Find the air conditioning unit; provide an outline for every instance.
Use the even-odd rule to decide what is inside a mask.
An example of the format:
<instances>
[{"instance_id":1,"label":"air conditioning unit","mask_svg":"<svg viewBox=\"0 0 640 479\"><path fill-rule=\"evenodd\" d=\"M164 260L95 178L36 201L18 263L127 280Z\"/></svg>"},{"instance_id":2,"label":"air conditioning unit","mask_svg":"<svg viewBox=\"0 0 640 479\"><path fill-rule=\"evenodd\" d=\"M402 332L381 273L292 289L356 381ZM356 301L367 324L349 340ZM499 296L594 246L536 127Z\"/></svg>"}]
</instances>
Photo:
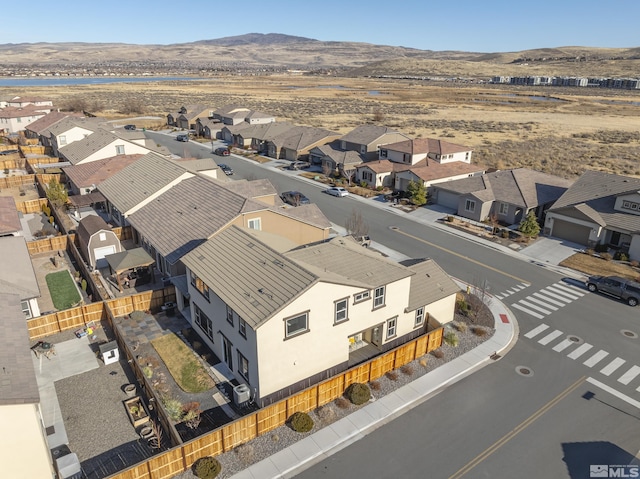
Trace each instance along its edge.
<instances>
[{"instance_id":1,"label":"air conditioning unit","mask_svg":"<svg viewBox=\"0 0 640 479\"><path fill-rule=\"evenodd\" d=\"M246 402L250 400L250 389L246 384L241 384L233 388L234 396L234 403L237 405L241 405Z\"/></svg>"}]
</instances>

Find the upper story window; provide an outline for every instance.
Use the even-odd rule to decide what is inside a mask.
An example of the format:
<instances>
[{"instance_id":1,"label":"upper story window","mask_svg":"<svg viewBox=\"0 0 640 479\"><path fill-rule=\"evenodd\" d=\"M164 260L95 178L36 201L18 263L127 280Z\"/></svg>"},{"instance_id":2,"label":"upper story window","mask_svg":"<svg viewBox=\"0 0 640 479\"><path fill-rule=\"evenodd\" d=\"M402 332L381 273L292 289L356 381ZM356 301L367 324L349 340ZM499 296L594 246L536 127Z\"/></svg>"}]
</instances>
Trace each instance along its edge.
<instances>
[{"instance_id":1,"label":"upper story window","mask_svg":"<svg viewBox=\"0 0 640 479\"><path fill-rule=\"evenodd\" d=\"M254 218L256 219L252 219L248 220L248 228L251 229L257 230L261 230L261 222L260 218Z\"/></svg>"},{"instance_id":2,"label":"upper story window","mask_svg":"<svg viewBox=\"0 0 640 479\"><path fill-rule=\"evenodd\" d=\"M626 200L622 202L622 208L631 210L636 211L640 211L640 204L635 202L627 201Z\"/></svg>"},{"instance_id":3,"label":"upper story window","mask_svg":"<svg viewBox=\"0 0 640 479\"><path fill-rule=\"evenodd\" d=\"M366 145L361 145L360 149L360 153L362 154L366 154L367 153L367 149Z\"/></svg>"},{"instance_id":4,"label":"upper story window","mask_svg":"<svg viewBox=\"0 0 640 479\"><path fill-rule=\"evenodd\" d=\"M194 312L195 322L210 340L213 341L213 327L212 322L202 311L195 303L193 303L194 307Z\"/></svg>"},{"instance_id":5,"label":"upper story window","mask_svg":"<svg viewBox=\"0 0 640 479\"><path fill-rule=\"evenodd\" d=\"M346 150L346 141L342 140L341 141L341 149Z\"/></svg>"},{"instance_id":6,"label":"upper story window","mask_svg":"<svg viewBox=\"0 0 640 479\"><path fill-rule=\"evenodd\" d=\"M413 326L417 327L423 324L424 320L424 307L421 307L416 310L415 322Z\"/></svg>"},{"instance_id":7,"label":"upper story window","mask_svg":"<svg viewBox=\"0 0 640 479\"><path fill-rule=\"evenodd\" d=\"M391 338L396 336L397 332L397 317L396 317L389 319L387 322L387 330L386 335L387 339Z\"/></svg>"},{"instance_id":8,"label":"upper story window","mask_svg":"<svg viewBox=\"0 0 640 479\"><path fill-rule=\"evenodd\" d=\"M335 310L334 321L335 323L339 323L348 320L348 297L343 299L339 300L334 303Z\"/></svg>"},{"instance_id":9,"label":"upper story window","mask_svg":"<svg viewBox=\"0 0 640 479\"><path fill-rule=\"evenodd\" d=\"M194 286L209 302L210 296L210 291L208 286L192 271L190 271L191 285Z\"/></svg>"},{"instance_id":10,"label":"upper story window","mask_svg":"<svg viewBox=\"0 0 640 479\"><path fill-rule=\"evenodd\" d=\"M380 149L379 154L380 157L383 158L387 158L388 156L388 150L386 149Z\"/></svg>"},{"instance_id":11,"label":"upper story window","mask_svg":"<svg viewBox=\"0 0 640 479\"><path fill-rule=\"evenodd\" d=\"M308 316L308 311L292 317L290 317L285 319L285 339L287 339L309 331Z\"/></svg>"},{"instance_id":12,"label":"upper story window","mask_svg":"<svg viewBox=\"0 0 640 479\"><path fill-rule=\"evenodd\" d=\"M116 145L116 154L119 155L124 155L125 153L125 146L123 145Z\"/></svg>"},{"instance_id":13,"label":"upper story window","mask_svg":"<svg viewBox=\"0 0 640 479\"><path fill-rule=\"evenodd\" d=\"M370 297L370 291L368 290L355 294L354 297L354 303L358 303L369 299Z\"/></svg>"},{"instance_id":14,"label":"upper story window","mask_svg":"<svg viewBox=\"0 0 640 479\"><path fill-rule=\"evenodd\" d=\"M374 309L385 306L385 286L382 286L375 289L374 294L373 307Z\"/></svg>"},{"instance_id":15,"label":"upper story window","mask_svg":"<svg viewBox=\"0 0 640 479\"><path fill-rule=\"evenodd\" d=\"M59 145L62 146L66 145L67 144L66 137L65 135L60 135L59 138Z\"/></svg>"},{"instance_id":16,"label":"upper story window","mask_svg":"<svg viewBox=\"0 0 640 479\"><path fill-rule=\"evenodd\" d=\"M226 313L227 320L233 327L234 323L234 312L232 308L230 308L227 304L226 309L227 315Z\"/></svg>"},{"instance_id":17,"label":"upper story window","mask_svg":"<svg viewBox=\"0 0 640 479\"><path fill-rule=\"evenodd\" d=\"M32 313L30 307L29 300L24 300L26 301L21 301L21 305L22 311L27 319L33 318L32 317Z\"/></svg>"},{"instance_id":18,"label":"upper story window","mask_svg":"<svg viewBox=\"0 0 640 479\"><path fill-rule=\"evenodd\" d=\"M240 317L238 317L239 331L240 335L245 338L246 338L246 334L247 324L245 320L244 320Z\"/></svg>"}]
</instances>

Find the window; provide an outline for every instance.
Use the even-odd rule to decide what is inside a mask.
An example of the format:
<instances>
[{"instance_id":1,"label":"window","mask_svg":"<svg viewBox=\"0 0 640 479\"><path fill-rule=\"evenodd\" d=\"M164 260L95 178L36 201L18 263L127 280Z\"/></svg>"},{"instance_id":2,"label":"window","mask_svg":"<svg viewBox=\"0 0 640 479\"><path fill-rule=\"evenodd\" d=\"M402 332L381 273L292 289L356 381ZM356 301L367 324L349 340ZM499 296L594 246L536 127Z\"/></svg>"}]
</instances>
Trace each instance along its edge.
<instances>
[{"instance_id":1,"label":"window","mask_svg":"<svg viewBox=\"0 0 640 479\"><path fill-rule=\"evenodd\" d=\"M261 230L261 223L260 218L255 218L257 219L252 219L248 220L248 228L251 229L257 230Z\"/></svg>"},{"instance_id":2,"label":"window","mask_svg":"<svg viewBox=\"0 0 640 479\"><path fill-rule=\"evenodd\" d=\"M466 200L465 205L465 211L472 212L474 212L475 208L475 201L471 200Z\"/></svg>"},{"instance_id":3,"label":"window","mask_svg":"<svg viewBox=\"0 0 640 479\"><path fill-rule=\"evenodd\" d=\"M346 298L335 302L335 323L339 323L348 320L348 299Z\"/></svg>"},{"instance_id":4,"label":"window","mask_svg":"<svg viewBox=\"0 0 640 479\"><path fill-rule=\"evenodd\" d=\"M383 158L387 158L388 156L388 150L384 149L380 149L379 154L380 157Z\"/></svg>"},{"instance_id":5,"label":"window","mask_svg":"<svg viewBox=\"0 0 640 479\"><path fill-rule=\"evenodd\" d=\"M397 317L396 317L389 319L387 322L387 336L386 334L387 339L391 338L396 336L397 328Z\"/></svg>"},{"instance_id":6,"label":"window","mask_svg":"<svg viewBox=\"0 0 640 479\"><path fill-rule=\"evenodd\" d=\"M416 327L422 325L424 321L424 307L421 307L416 310L415 322L414 325Z\"/></svg>"},{"instance_id":7,"label":"window","mask_svg":"<svg viewBox=\"0 0 640 479\"><path fill-rule=\"evenodd\" d=\"M106 241L106 233L102 232L100 233L99 234L99 241Z\"/></svg>"},{"instance_id":8,"label":"window","mask_svg":"<svg viewBox=\"0 0 640 479\"><path fill-rule=\"evenodd\" d=\"M285 339L304 333L309 331L308 324L308 312L305 312L296 316L285 319Z\"/></svg>"},{"instance_id":9,"label":"window","mask_svg":"<svg viewBox=\"0 0 640 479\"><path fill-rule=\"evenodd\" d=\"M226 313L227 321L228 322L233 326L234 322L234 313L232 308L230 308L227 304L226 308L227 314Z\"/></svg>"},{"instance_id":10,"label":"window","mask_svg":"<svg viewBox=\"0 0 640 479\"><path fill-rule=\"evenodd\" d=\"M342 140L341 142L341 146L340 146L342 150L346 150L346 141Z\"/></svg>"},{"instance_id":11,"label":"window","mask_svg":"<svg viewBox=\"0 0 640 479\"><path fill-rule=\"evenodd\" d=\"M509 205L506 203L502 203L500 204L499 213L501 215L507 215L508 213Z\"/></svg>"},{"instance_id":12,"label":"window","mask_svg":"<svg viewBox=\"0 0 640 479\"><path fill-rule=\"evenodd\" d=\"M248 360L244 357L240 351L237 351L238 359L238 371L243 378L248 381L249 379L249 367Z\"/></svg>"},{"instance_id":13,"label":"window","mask_svg":"<svg viewBox=\"0 0 640 479\"><path fill-rule=\"evenodd\" d=\"M384 306L385 302L385 288L386 287L383 286L376 288L374 294L374 299L373 308L375 309Z\"/></svg>"},{"instance_id":14,"label":"window","mask_svg":"<svg viewBox=\"0 0 640 479\"><path fill-rule=\"evenodd\" d=\"M411 155L406 153L403 156L403 162L406 163L411 163Z\"/></svg>"},{"instance_id":15,"label":"window","mask_svg":"<svg viewBox=\"0 0 640 479\"><path fill-rule=\"evenodd\" d=\"M356 294L354 296L354 303L358 303L366 300L370 298L370 291L367 290Z\"/></svg>"},{"instance_id":16,"label":"window","mask_svg":"<svg viewBox=\"0 0 640 479\"><path fill-rule=\"evenodd\" d=\"M195 322L205 334L213 342L213 327L212 322L202 311L194 302L195 314Z\"/></svg>"},{"instance_id":17,"label":"window","mask_svg":"<svg viewBox=\"0 0 640 479\"><path fill-rule=\"evenodd\" d=\"M622 207L628 209L632 208L631 207L631 202L627 201L623 201L623 203Z\"/></svg>"},{"instance_id":18,"label":"window","mask_svg":"<svg viewBox=\"0 0 640 479\"><path fill-rule=\"evenodd\" d=\"M365 154L367 153L367 149L366 145L361 145L360 152L361 154Z\"/></svg>"},{"instance_id":19,"label":"window","mask_svg":"<svg viewBox=\"0 0 640 479\"><path fill-rule=\"evenodd\" d=\"M246 331L247 323L240 317L238 317L239 327L239 332L242 337L246 338Z\"/></svg>"},{"instance_id":20,"label":"window","mask_svg":"<svg viewBox=\"0 0 640 479\"><path fill-rule=\"evenodd\" d=\"M21 301L21 305L22 311L27 319L28 319L32 318L32 314L30 308L29 301L27 300L23 301Z\"/></svg>"},{"instance_id":21,"label":"window","mask_svg":"<svg viewBox=\"0 0 640 479\"><path fill-rule=\"evenodd\" d=\"M125 149L124 145L116 145L116 154L119 155L124 155L125 153Z\"/></svg>"},{"instance_id":22,"label":"window","mask_svg":"<svg viewBox=\"0 0 640 479\"><path fill-rule=\"evenodd\" d=\"M192 271L190 273L191 281L191 285L194 286L209 302L210 295L210 291L208 286Z\"/></svg>"},{"instance_id":23,"label":"window","mask_svg":"<svg viewBox=\"0 0 640 479\"><path fill-rule=\"evenodd\" d=\"M622 208L626 209L635 210L639 210L640 208L640 204L633 202L624 200L622 204Z\"/></svg>"},{"instance_id":24,"label":"window","mask_svg":"<svg viewBox=\"0 0 640 479\"><path fill-rule=\"evenodd\" d=\"M63 146L67 144L66 137L65 135L60 135L59 138L59 146Z\"/></svg>"}]
</instances>

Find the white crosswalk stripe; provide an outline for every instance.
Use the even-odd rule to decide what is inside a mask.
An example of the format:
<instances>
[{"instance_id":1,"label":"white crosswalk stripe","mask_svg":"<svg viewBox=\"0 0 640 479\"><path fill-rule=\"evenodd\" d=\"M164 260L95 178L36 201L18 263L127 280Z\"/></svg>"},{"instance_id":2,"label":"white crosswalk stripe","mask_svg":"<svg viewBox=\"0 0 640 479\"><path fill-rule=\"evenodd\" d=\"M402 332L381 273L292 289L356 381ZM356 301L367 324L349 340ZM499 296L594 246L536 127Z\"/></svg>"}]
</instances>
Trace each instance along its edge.
<instances>
[{"instance_id":1,"label":"white crosswalk stripe","mask_svg":"<svg viewBox=\"0 0 640 479\"><path fill-rule=\"evenodd\" d=\"M556 300L550 298L538 292L532 294L533 297L545 299L543 300L549 303L561 307L563 306L567 303L560 302Z\"/></svg>"},{"instance_id":2,"label":"white crosswalk stripe","mask_svg":"<svg viewBox=\"0 0 640 479\"><path fill-rule=\"evenodd\" d=\"M617 380L624 385L628 385L633 379L640 374L640 367L635 365L634 365L624 374Z\"/></svg>"},{"instance_id":3,"label":"white crosswalk stripe","mask_svg":"<svg viewBox=\"0 0 640 479\"><path fill-rule=\"evenodd\" d=\"M583 363L584 365L588 367L592 367L606 357L609 353L603 350L600 350L590 358Z\"/></svg>"},{"instance_id":4,"label":"white crosswalk stripe","mask_svg":"<svg viewBox=\"0 0 640 479\"><path fill-rule=\"evenodd\" d=\"M535 292L523 299L516 302L512 306L531 315L536 318L541 319L562 307L578 299L585 295L578 288L559 282L544 288L537 292ZM502 299L503 296L498 299Z\"/></svg>"},{"instance_id":5,"label":"white crosswalk stripe","mask_svg":"<svg viewBox=\"0 0 640 479\"><path fill-rule=\"evenodd\" d=\"M569 358L575 360L577 359L592 348L593 347L592 345L587 343L583 343L583 344L579 346L579 347L569 354L568 355Z\"/></svg>"},{"instance_id":6,"label":"white crosswalk stripe","mask_svg":"<svg viewBox=\"0 0 640 479\"><path fill-rule=\"evenodd\" d=\"M543 319L544 315L539 314L529 310L529 309L516 303L512 305L512 306L520 310L529 314L534 317L538 318L539 319Z\"/></svg>"},{"instance_id":7,"label":"white crosswalk stripe","mask_svg":"<svg viewBox=\"0 0 640 479\"><path fill-rule=\"evenodd\" d=\"M606 376L609 376L626 362L624 359L618 357L612 361L607 366L600 370L600 373Z\"/></svg>"},{"instance_id":8,"label":"white crosswalk stripe","mask_svg":"<svg viewBox=\"0 0 640 479\"><path fill-rule=\"evenodd\" d=\"M564 339L564 340L552 348L553 350L557 352L561 352L562 351L568 347L573 344L575 344L572 340L568 339Z\"/></svg>"},{"instance_id":9,"label":"white crosswalk stripe","mask_svg":"<svg viewBox=\"0 0 640 479\"><path fill-rule=\"evenodd\" d=\"M558 295L548 288L543 288L540 292L553 298L564 303L565 305L571 302L567 297Z\"/></svg>"},{"instance_id":10,"label":"white crosswalk stripe","mask_svg":"<svg viewBox=\"0 0 640 479\"><path fill-rule=\"evenodd\" d=\"M574 293L563 288L559 285L555 284L546 289L550 289L553 293L558 294L567 298L572 301L579 298L580 296Z\"/></svg>"},{"instance_id":11,"label":"white crosswalk stripe","mask_svg":"<svg viewBox=\"0 0 640 479\"><path fill-rule=\"evenodd\" d=\"M571 294L581 297L585 295L586 294L575 286L563 283L556 283L556 287L566 291Z\"/></svg>"},{"instance_id":12,"label":"white crosswalk stripe","mask_svg":"<svg viewBox=\"0 0 640 479\"><path fill-rule=\"evenodd\" d=\"M548 344L555 339L563 334L562 331L556 330L555 330L544 337L538 341L539 344L546 345Z\"/></svg>"},{"instance_id":13,"label":"white crosswalk stripe","mask_svg":"<svg viewBox=\"0 0 640 479\"><path fill-rule=\"evenodd\" d=\"M553 306L547 302L541 300L531 295L525 300L539 304L543 306L547 309L551 309L553 311L557 311L558 309L557 307Z\"/></svg>"},{"instance_id":14,"label":"white crosswalk stripe","mask_svg":"<svg viewBox=\"0 0 640 479\"><path fill-rule=\"evenodd\" d=\"M523 336L530 339L533 338L542 332L549 328L549 326L545 324L541 324Z\"/></svg>"},{"instance_id":15,"label":"white crosswalk stripe","mask_svg":"<svg viewBox=\"0 0 640 479\"><path fill-rule=\"evenodd\" d=\"M520 284L512 286L509 289L494 295L497 299L502 299L506 297L516 293L530 286L530 284L528 283L520 283Z\"/></svg>"},{"instance_id":16,"label":"white crosswalk stripe","mask_svg":"<svg viewBox=\"0 0 640 479\"><path fill-rule=\"evenodd\" d=\"M545 314L551 314L552 311L549 310L541 307L532 303L527 300L522 300L518 302L520 304L533 309L541 312Z\"/></svg>"}]
</instances>

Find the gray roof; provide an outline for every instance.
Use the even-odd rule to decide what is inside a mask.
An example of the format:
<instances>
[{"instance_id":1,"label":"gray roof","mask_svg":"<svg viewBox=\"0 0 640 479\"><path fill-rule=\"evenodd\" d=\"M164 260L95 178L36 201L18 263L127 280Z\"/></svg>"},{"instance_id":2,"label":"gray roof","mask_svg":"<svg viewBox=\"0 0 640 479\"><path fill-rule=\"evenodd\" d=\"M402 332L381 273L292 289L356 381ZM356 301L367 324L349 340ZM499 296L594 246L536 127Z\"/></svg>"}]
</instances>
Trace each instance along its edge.
<instances>
[{"instance_id":1,"label":"gray roof","mask_svg":"<svg viewBox=\"0 0 640 479\"><path fill-rule=\"evenodd\" d=\"M0 251L2 251L2 268L0 268L0 291L10 294L18 294L21 300L25 300L35 298L40 296L40 291L35 273L27 247L25 238L18 236L8 236L4 237L0 237Z\"/></svg>"},{"instance_id":2,"label":"gray roof","mask_svg":"<svg viewBox=\"0 0 640 479\"><path fill-rule=\"evenodd\" d=\"M420 307L429 305L434 302L447 297L460 291L460 288L433 259L424 259L409 266L408 268L416 273L411 279L409 302L406 311L413 311Z\"/></svg>"},{"instance_id":3,"label":"gray roof","mask_svg":"<svg viewBox=\"0 0 640 479\"><path fill-rule=\"evenodd\" d=\"M100 184L99 189L108 200L117 207L120 212L125 213L148 198L154 195L160 190L186 173L185 169L174 162L153 153L148 153Z\"/></svg>"},{"instance_id":4,"label":"gray roof","mask_svg":"<svg viewBox=\"0 0 640 479\"><path fill-rule=\"evenodd\" d=\"M332 281L325 276L325 272L339 277L342 284L356 284L372 288L394 282L414 274L413 272L395 262L384 257L380 254L363 247L350 237L336 237L326 242L295 249L286 253L285 256L303 265L308 265L316 270L326 280Z\"/></svg>"},{"instance_id":5,"label":"gray roof","mask_svg":"<svg viewBox=\"0 0 640 479\"><path fill-rule=\"evenodd\" d=\"M0 311L2 311L2 321L0 321L0 363L3 369L0 384L0 405L23 404L30 404L39 403L40 399L30 346L25 316L21 308L19 295L2 292L0 296Z\"/></svg>"},{"instance_id":6,"label":"gray roof","mask_svg":"<svg viewBox=\"0 0 640 479\"><path fill-rule=\"evenodd\" d=\"M336 141L312 148L311 152L314 156L330 158L337 165L341 165L345 166L349 165L353 166L357 166L363 163L364 157L359 152L352 150L343 150L339 145L339 141Z\"/></svg>"},{"instance_id":7,"label":"gray roof","mask_svg":"<svg viewBox=\"0 0 640 479\"><path fill-rule=\"evenodd\" d=\"M280 147L296 151L302 151L313 146L322 141L329 142L339 137L339 133L320 128L301 126L296 126L275 137L270 140L276 145Z\"/></svg>"},{"instance_id":8,"label":"gray roof","mask_svg":"<svg viewBox=\"0 0 640 479\"><path fill-rule=\"evenodd\" d=\"M20 219L14 198L10 196L5 197L0 197L0 235L18 232L22 230Z\"/></svg>"},{"instance_id":9,"label":"gray roof","mask_svg":"<svg viewBox=\"0 0 640 479\"><path fill-rule=\"evenodd\" d=\"M220 183L196 176L186 179L175 185L127 217L129 222L137 230L172 264L231 222L244 211L253 211L267 208L268 206L248 199L224 187Z\"/></svg>"},{"instance_id":10,"label":"gray roof","mask_svg":"<svg viewBox=\"0 0 640 479\"><path fill-rule=\"evenodd\" d=\"M272 122L270 123L250 125L248 128L242 128L236 133L244 138L248 138L257 139L263 141L269 140L290 130L296 126L286 122Z\"/></svg>"},{"instance_id":11,"label":"gray roof","mask_svg":"<svg viewBox=\"0 0 640 479\"><path fill-rule=\"evenodd\" d=\"M77 127L93 131L98 130L104 121L96 118L88 118L82 117L68 116L55 123L48 128L48 132L56 136L64 133L72 129Z\"/></svg>"},{"instance_id":12,"label":"gray roof","mask_svg":"<svg viewBox=\"0 0 640 479\"><path fill-rule=\"evenodd\" d=\"M155 263L155 260L141 247L139 247L117 253L106 255L105 258L113 271L118 273L127 270L151 265Z\"/></svg>"},{"instance_id":13,"label":"gray roof","mask_svg":"<svg viewBox=\"0 0 640 479\"><path fill-rule=\"evenodd\" d=\"M275 211L282 215L291 217L301 222L325 229L330 229L332 225L331 223L325 215L320 209L317 204L312 203L305 205L301 205L294 207L277 208Z\"/></svg>"},{"instance_id":14,"label":"gray roof","mask_svg":"<svg viewBox=\"0 0 640 479\"><path fill-rule=\"evenodd\" d=\"M570 180L523 168L504 170L472 177L438 183L434 187L440 189L454 192L462 195L470 194L484 201L494 200L507 203L526 208L531 208L553 202L563 194L571 184Z\"/></svg>"},{"instance_id":15,"label":"gray roof","mask_svg":"<svg viewBox=\"0 0 640 479\"><path fill-rule=\"evenodd\" d=\"M186 169L187 171L194 172L217 170L219 169L217 164L213 158L204 158L200 159L196 158L187 158L183 159L179 159L173 160L179 165Z\"/></svg>"},{"instance_id":16,"label":"gray roof","mask_svg":"<svg viewBox=\"0 0 640 479\"><path fill-rule=\"evenodd\" d=\"M98 129L85 138L71 143L62 147L58 150L61 156L70 162L75 165L85 159L92 154L121 139L116 135L108 130Z\"/></svg>"},{"instance_id":17,"label":"gray roof","mask_svg":"<svg viewBox=\"0 0 640 479\"><path fill-rule=\"evenodd\" d=\"M625 231L640 232L640 215L621 212L614 209L615 201L618 196L637 193L640 189L640 179L636 178L596 171L588 170L553 204L549 211L592 221L602 226L615 227Z\"/></svg>"},{"instance_id":18,"label":"gray roof","mask_svg":"<svg viewBox=\"0 0 640 479\"><path fill-rule=\"evenodd\" d=\"M340 138L343 141L363 145L367 145L374 142L386 134L399 133L395 130L386 126L370 125L360 125L355 128Z\"/></svg>"},{"instance_id":19,"label":"gray roof","mask_svg":"<svg viewBox=\"0 0 640 479\"><path fill-rule=\"evenodd\" d=\"M246 198L258 198L262 196L276 196L279 194L271 182L267 179L258 179L249 181L245 179L230 181L224 184L225 188L238 194Z\"/></svg>"},{"instance_id":20,"label":"gray roof","mask_svg":"<svg viewBox=\"0 0 640 479\"><path fill-rule=\"evenodd\" d=\"M318 281L318 277L292 260L287 258L257 239L260 234L252 234L241 228L233 226L219 233L182 258L185 265L206 283L210 289L235 311L254 329L258 327Z\"/></svg>"}]
</instances>

